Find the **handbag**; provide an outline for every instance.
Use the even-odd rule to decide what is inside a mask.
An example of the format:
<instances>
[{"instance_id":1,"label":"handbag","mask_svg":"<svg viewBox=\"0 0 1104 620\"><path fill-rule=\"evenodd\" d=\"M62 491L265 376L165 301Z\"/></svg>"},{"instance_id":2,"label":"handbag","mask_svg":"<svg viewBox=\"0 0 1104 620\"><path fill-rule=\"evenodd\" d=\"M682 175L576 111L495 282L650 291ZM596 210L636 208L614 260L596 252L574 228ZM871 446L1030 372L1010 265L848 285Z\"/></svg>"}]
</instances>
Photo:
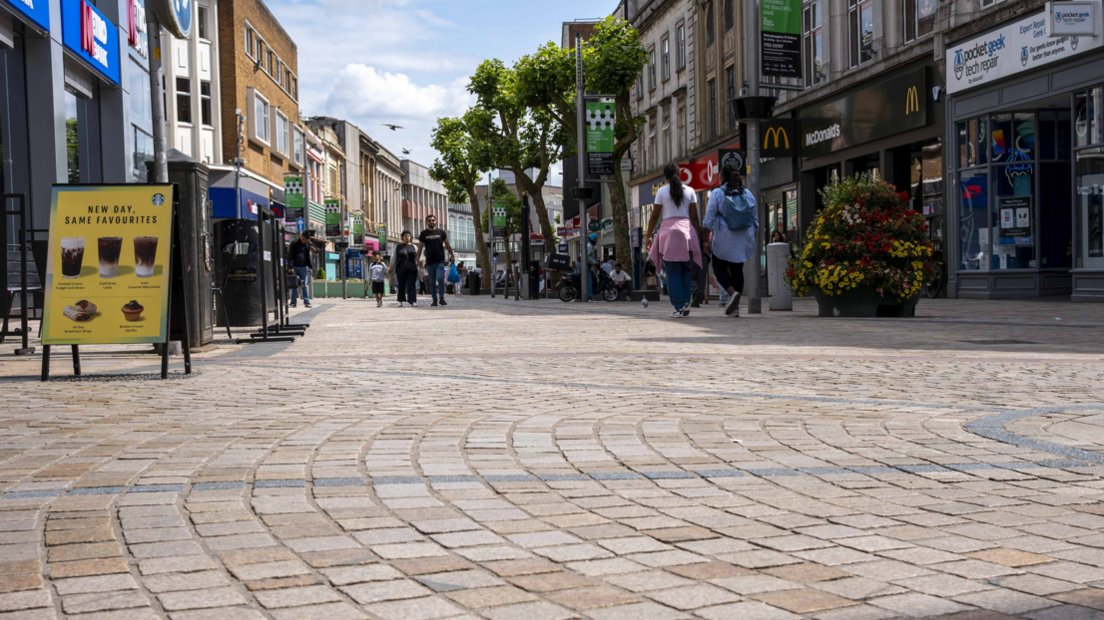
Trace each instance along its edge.
<instances>
[{"instance_id":1,"label":"handbag","mask_svg":"<svg viewBox=\"0 0 1104 620\"><path fill-rule=\"evenodd\" d=\"M657 280L656 276L647 276L646 281L647 286L652 287L658 286L657 285Z\"/></svg>"}]
</instances>

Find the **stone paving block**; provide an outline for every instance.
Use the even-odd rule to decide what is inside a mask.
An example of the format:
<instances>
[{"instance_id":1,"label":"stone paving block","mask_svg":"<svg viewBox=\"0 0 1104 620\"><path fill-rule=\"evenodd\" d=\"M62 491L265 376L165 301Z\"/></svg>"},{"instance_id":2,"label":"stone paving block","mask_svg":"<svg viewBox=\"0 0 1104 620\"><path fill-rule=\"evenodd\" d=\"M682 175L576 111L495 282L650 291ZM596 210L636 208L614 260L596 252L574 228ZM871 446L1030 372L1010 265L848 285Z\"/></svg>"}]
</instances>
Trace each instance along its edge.
<instances>
[{"instance_id":1,"label":"stone paving block","mask_svg":"<svg viewBox=\"0 0 1104 620\"><path fill-rule=\"evenodd\" d=\"M414 599L391 601L367 605L366 608L370 615L386 620L428 620L458 615L463 611L454 605L436 597L425 597Z\"/></svg>"},{"instance_id":2,"label":"stone paving block","mask_svg":"<svg viewBox=\"0 0 1104 620\"><path fill-rule=\"evenodd\" d=\"M212 608L246 604L245 600L235 589L228 587L161 593L156 596L166 611L173 611L208 608Z\"/></svg>"},{"instance_id":3,"label":"stone paving block","mask_svg":"<svg viewBox=\"0 0 1104 620\"><path fill-rule=\"evenodd\" d=\"M515 587L509 586L492 587L457 590L445 593L446 596L463 606L472 609L477 609L502 605L507 605L538 600L537 596ZM564 592L572 592L572 590L565 590Z\"/></svg>"},{"instance_id":4,"label":"stone paving block","mask_svg":"<svg viewBox=\"0 0 1104 620\"><path fill-rule=\"evenodd\" d=\"M1061 602L1104 611L1104 589L1093 588L1085 589L1054 594L1050 598Z\"/></svg>"},{"instance_id":5,"label":"stone paving block","mask_svg":"<svg viewBox=\"0 0 1104 620\"><path fill-rule=\"evenodd\" d=\"M1027 612L1054 606L1054 601L1044 598L1013 591L997 589L996 589L953 597L956 601L982 609L991 610L1009 614L1018 615Z\"/></svg>"},{"instance_id":6,"label":"stone paving block","mask_svg":"<svg viewBox=\"0 0 1104 620\"><path fill-rule=\"evenodd\" d=\"M202 609L173 612L169 614L170 620L262 620L266 617L258 610L239 607L220 607L222 608Z\"/></svg>"},{"instance_id":7,"label":"stone paving block","mask_svg":"<svg viewBox=\"0 0 1104 620\"><path fill-rule=\"evenodd\" d=\"M0 594L0 612L16 612L31 609L42 608L51 606L51 595L45 590L34 590L30 591L13 592Z\"/></svg>"},{"instance_id":8,"label":"stone paving block","mask_svg":"<svg viewBox=\"0 0 1104 620\"><path fill-rule=\"evenodd\" d=\"M130 591L100 592L76 594L61 597L62 607L63 612L68 615L115 610L149 607L149 602L143 594L131 590Z\"/></svg>"},{"instance_id":9,"label":"stone paving block","mask_svg":"<svg viewBox=\"0 0 1104 620\"><path fill-rule=\"evenodd\" d=\"M697 584L688 586L648 592L647 596L660 603L683 611L738 601L741 597L728 590L707 584Z\"/></svg>"},{"instance_id":10,"label":"stone paving block","mask_svg":"<svg viewBox=\"0 0 1104 620\"><path fill-rule=\"evenodd\" d=\"M322 618L329 620L360 620L367 618L365 614L348 603L337 603L317 604L298 607L279 609L274 609L269 612L275 620L315 620Z\"/></svg>"},{"instance_id":11,"label":"stone paving block","mask_svg":"<svg viewBox=\"0 0 1104 620\"><path fill-rule=\"evenodd\" d=\"M778 608L756 601L746 601L697 610L695 614L710 620L798 620L800 616Z\"/></svg>"},{"instance_id":12,"label":"stone paving block","mask_svg":"<svg viewBox=\"0 0 1104 620\"><path fill-rule=\"evenodd\" d=\"M298 587L292 587L273 590L255 591L253 595L259 603L267 609L275 609L335 602L341 602L342 598L338 593L325 586L317 585Z\"/></svg>"},{"instance_id":13,"label":"stone paving block","mask_svg":"<svg viewBox=\"0 0 1104 620\"><path fill-rule=\"evenodd\" d=\"M920 617L950 614L971 609L969 607L938 597L917 593L910 593L886 596L870 599L869 604L887 609L903 616Z\"/></svg>"}]
</instances>

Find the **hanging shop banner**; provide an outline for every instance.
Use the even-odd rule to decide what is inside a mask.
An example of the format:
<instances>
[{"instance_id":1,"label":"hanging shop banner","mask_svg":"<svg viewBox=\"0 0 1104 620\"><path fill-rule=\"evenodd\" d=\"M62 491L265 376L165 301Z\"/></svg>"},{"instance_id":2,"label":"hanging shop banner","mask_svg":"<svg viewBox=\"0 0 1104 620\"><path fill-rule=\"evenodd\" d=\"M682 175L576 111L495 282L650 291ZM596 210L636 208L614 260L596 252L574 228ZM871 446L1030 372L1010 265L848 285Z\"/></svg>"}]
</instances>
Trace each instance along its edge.
<instances>
[{"instance_id":1,"label":"hanging shop banner","mask_svg":"<svg viewBox=\"0 0 1104 620\"><path fill-rule=\"evenodd\" d=\"M760 9L760 22L761 66L762 76L801 78L801 0L761 0Z\"/></svg>"},{"instance_id":2,"label":"hanging shop banner","mask_svg":"<svg viewBox=\"0 0 1104 620\"><path fill-rule=\"evenodd\" d=\"M615 135L615 100L611 97L587 98L585 104L586 122L587 175L592 179L604 175L611 175L615 173L614 150L616 140Z\"/></svg>"},{"instance_id":3,"label":"hanging shop banner","mask_svg":"<svg viewBox=\"0 0 1104 620\"><path fill-rule=\"evenodd\" d=\"M1094 36L1099 33L1098 27L1098 18L1099 2L1095 0L1079 0L1075 1L1058 1L1046 3L1044 14L1047 20L1047 37L1080 36Z\"/></svg>"},{"instance_id":4,"label":"hanging shop banner","mask_svg":"<svg viewBox=\"0 0 1104 620\"><path fill-rule=\"evenodd\" d=\"M126 344L165 342L168 319L169 269L171 246L173 185L132 184L107 186L57 186L53 187L42 340L43 345Z\"/></svg>"},{"instance_id":5,"label":"hanging shop banner","mask_svg":"<svg viewBox=\"0 0 1104 620\"><path fill-rule=\"evenodd\" d=\"M760 122L760 133L762 140L760 156L764 158L771 157L793 157L797 155L797 131L796 122L792 119L771 119L773 120Z\"/></svg>"},{"instance_id":6,"label":"hanging shop banner","mask_svg":"<svg viewBox=\"0 0 1104 620\"><path fill-rule=\"evenodd\" d=\"M387 229L386 225L381 224L378 228L378 240L381 251L386 251L387 245Z\"/></svg>"},{"instance_id":7,"label":"hanging shop banner","mask_svg":"<svg viewBox=\"0 0 1104 620\"><path fill-rule=\"evenodd\" d=\"M1098 48L1104 43L1104 35L1048 37L1048 20L1045 13L1022 19L975 38L947 46L946 58L947 72L947 92L953 93L1024 72Z\"/></svg>"},{"instance_id":8,"label":"hanging shop banner","mask_svg":"<svg viewBox=\"0 0 1104 620\"><path fill-rule=\"evenodd\" d=\"M285 202L284 217L285 221L294 223L299 219L306 219L303 189L303 178L299 175L285 175Z\"/></svg>"},{"instance_id":9,"label":"hanging shop banner","mask_svg":"<svg viewBox=\"0 0 1104 620\"><path fill-rule=\"evenodd\" d=\"M723 176L721 172L728 163L733 163L738 169L746 171L746 157L741 149L726 148L718 150L718 177ZM721 183L718 179L717 184Z\"/></svg>"},{"instance_id":10,"label":"hanging shop banner","mask_svg":"<svg viewBox=\"0 0 1104 620\"><path fill-rule=\"evenodd\" d=\"M31 23L44 31L49 31L50 27L50 3L39 0L0 0L0 6L11 9L15 15L30 21Z\"/></svg>"},{"instance_id":11,"label":"hanging shop banner","mask_svg":"<svg viewBox=\"0 0 1104 620\"><path fill-rule=\"evenodd\" d=\"M356 216L353 221L353 243L359 247L364 245L364 224L362 216Z\"/></svg>"},{"instance_id":12,"label":"hanging shop banner","mask_svg":"<svg viewBox=\"0 0 1104 620\"><path fill-rule=\"evenodd\" d=\"M495 202L492 208L493 221L492 225L493 235L496 238L501 239L506 237L507 217L507 211L504 203Z\"/></svg>"},{"instance_id":13,"label":"hanging shop banner","mask_svg":"<svg viewBox=\"0 0 1104 620\"><path fill-rule=\"evenodd\" d=\"M342 233L340 199L328 199L324 201L326 212L326 237L340 237Z\"/></svg>"},{"instance_id":14,"label":"hanging shop banner","mask_svg":"<svg viewBox=\"0 0 1104 620\"><path fill-rule=\"evenodd\" d=\"M1031 196L1022 196L1018 197L1005 197L999 198L999 230L998 245L1033 245L1031 224L1032 200Z\"/></svg>"},{"instance_id":15,"label":"hanging shop banner","mask_svg":"<svg viewBox=\"0 0 1104 620\"><path fill-rule=\"evenodd\" d=\"M824 104L803 109L800 114L801 142L800 147L802 158L817 157L907 131L924 127L929 124L928 103L931 96L928 86L927 68L918 70L886 80Z\"/></svg>"},{"instance_id":16,"label":"hanging shop banner","mask_svg":"<svg viewBox=\"0 0 1104 620\"><path fill-rule=\"evenodd\" d=\"M120 83L119 48L119 29L113 24L94 6L83 0L61 0L62 24L62 39L64 46L104 78L116 86Z\"/></svg>"}]
</instances>

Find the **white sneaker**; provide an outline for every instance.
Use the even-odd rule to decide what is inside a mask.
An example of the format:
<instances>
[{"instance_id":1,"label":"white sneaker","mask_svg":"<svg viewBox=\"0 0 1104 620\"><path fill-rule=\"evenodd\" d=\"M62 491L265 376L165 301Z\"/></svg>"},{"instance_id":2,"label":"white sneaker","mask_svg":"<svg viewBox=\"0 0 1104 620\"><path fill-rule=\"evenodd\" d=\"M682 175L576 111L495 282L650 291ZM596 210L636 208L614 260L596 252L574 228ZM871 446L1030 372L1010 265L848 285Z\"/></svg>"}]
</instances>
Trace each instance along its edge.
<instances>
[{"instance_id":1,"label":"white sneaker","mask_svg":"<svg viewBox=\"0 0 1104 620\"><path fill-rule=\"evenodd\" d=\"M725 306L725 314L739 316L739 310L740 294L732 294Z\"/></svg>"},{"instance_id":2,"label":"white sneaker","mask_svg":"<svg viewBox=\"0 0 1104 620\"><path fill-rule=\"evenodd\" d=\"M674 318L684 318L688 313L682 310L673 310L669 317Z\"/></svg>"},{"instance_id":3,"label":"white sneaker","mask_svg":"<svg viewBox=\"0 0 1104 620\"><path fill-rule=\"evenodd\" d=\"M402 307L404 306L404 302L398 302L398 307Z\"/></svg>"},{"instance_id":4,"label":"white sneaker","mask_svg":"<svg viewBox=\"0 0 1104 620\"><path fill-rule=\"evenodd\" d=\"M411 305L413 307L417 307L418 305L418 303L416 302L412 302Z\"/></svg>"}]
</instances>

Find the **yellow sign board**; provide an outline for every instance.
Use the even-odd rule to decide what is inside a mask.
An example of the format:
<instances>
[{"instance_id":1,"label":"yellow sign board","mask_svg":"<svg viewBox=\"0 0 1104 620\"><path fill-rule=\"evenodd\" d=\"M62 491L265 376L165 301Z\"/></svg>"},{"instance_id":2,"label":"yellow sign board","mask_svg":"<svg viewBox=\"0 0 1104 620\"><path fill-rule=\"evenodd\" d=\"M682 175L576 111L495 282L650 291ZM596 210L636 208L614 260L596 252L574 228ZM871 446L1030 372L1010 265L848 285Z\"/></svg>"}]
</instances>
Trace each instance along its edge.
<instances>
[{"instance_id":1,"label":"yellow sign board","mask_svg":"<svg viewBox=\"0 0 1104 620\"><path fill-rule=\"evenodd\" d=\"M130 184L94 186L57 186L53 188L42 341L42 345L87 344L129 344L165 342L168 328L169 270L171 251L173 189L171 185Z\"/></svg>"}]
</instances>

